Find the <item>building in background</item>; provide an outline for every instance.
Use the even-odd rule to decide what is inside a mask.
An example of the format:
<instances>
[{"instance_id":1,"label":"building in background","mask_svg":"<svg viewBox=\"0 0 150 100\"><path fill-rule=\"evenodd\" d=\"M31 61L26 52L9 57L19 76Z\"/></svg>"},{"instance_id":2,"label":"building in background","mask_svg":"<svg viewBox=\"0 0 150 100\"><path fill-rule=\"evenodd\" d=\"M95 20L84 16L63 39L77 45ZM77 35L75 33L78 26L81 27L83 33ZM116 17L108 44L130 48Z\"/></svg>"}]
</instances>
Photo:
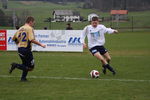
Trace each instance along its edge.
<instances>
[{"instance_id":1,"label":"building in background","mask_svg":"<svg viewBox=\"0 0 150 100\"><path fill-rule=\"evenodd\" d=\"M53 13L53 22L76 22L80 21L80 13L76 11L70 10L54 10Z\"/></svg>"},{"instance_id":2,"label":"building in background","mask_svg":"<svg viewBox=\"0 0 150 100\"><path fill-rule=\"evenodd\" d=\"M126 21L128 18L128 10L111 10L110 15L111 13L112 19L112 20L117 21Z\"/></svg>"}]
</instances>

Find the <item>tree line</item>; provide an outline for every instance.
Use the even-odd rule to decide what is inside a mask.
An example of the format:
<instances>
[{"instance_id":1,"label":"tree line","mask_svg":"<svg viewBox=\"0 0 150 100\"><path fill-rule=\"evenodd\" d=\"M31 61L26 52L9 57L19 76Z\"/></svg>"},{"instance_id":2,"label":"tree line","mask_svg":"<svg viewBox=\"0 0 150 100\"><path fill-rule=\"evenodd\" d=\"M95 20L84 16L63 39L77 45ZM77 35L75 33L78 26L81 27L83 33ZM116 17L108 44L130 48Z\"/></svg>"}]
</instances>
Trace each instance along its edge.
<instances>
[{"instance_id":1,"label":"tree line","mask_svg":"<svg viewBox=\"0 0 150 100\"><path fill-rule=\"evenodd\" d=\"M67 2L84 2L83 8L92 8L97 9L101 11L110 11L112 9L116 10L120 9L118 10L122 9L132 11L139 11L146 10L150 10L150 0L13 0L16 1L44 1L57 3L60 2L65 4ZM6 0L1 0L4 1Z\"/></svg>"},{"instance_id":2,"label":"tree line","mask_svg":"<svg viewBox=\"0 0 150 100\"><path fill-rule=\"evenodd\" d=\"M117 10L124 9L122 10L137 11L146 10L150 10L150 0L91 0L88 2L86 3L90 3L88 5L90 4L92 8L98 9L102 11L110 11L112 9Z\"/></svg>"}]
</instances>

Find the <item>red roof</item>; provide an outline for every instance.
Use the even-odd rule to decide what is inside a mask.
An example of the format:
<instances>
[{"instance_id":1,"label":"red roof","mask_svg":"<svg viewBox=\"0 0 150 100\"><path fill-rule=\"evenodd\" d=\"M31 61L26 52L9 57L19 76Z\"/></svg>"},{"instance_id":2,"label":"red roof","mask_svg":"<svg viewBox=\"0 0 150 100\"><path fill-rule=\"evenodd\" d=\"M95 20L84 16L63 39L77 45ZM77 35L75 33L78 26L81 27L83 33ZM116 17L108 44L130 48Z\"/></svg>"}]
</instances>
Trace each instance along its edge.
<instances>
[{"instance_id":1,"label":"red roof","mask_svg":"<svg viewBox=\"0 0 150 100\"><path fill-rule=\"evenodd\" d=\"M127 14L128 14L128 10L111 10L111 15L120 14L124 14L122 15Z\"/></svg>"}]
</instances>

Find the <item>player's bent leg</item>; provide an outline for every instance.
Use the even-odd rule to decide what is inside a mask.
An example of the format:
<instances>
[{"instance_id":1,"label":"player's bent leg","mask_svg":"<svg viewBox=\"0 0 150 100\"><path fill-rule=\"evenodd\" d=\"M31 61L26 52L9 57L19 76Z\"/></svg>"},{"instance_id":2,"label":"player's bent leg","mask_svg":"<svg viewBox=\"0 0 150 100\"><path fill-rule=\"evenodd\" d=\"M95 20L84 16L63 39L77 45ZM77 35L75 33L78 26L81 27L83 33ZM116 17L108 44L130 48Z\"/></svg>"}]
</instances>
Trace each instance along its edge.
<instances>
[{"instance_id":1,"label":"player's bent leg","mask_svg":"<svg viewBox=\"0 0 150 100\"><path fill-rule=\"evenodd\" d=\"M103 68L103 70L102 70L105 75L106 73L106 67L104 65L108 64L105 58L98 52L94 54L95 57L102 62Z\"/></svg>"},{"instance_id":2,"label":"player's bent leg","mask_svg":"<svg viewBox=\"0 0 150 100\"><path fill-rule=\"evenodd\" d=\"M112 72L114 76L116 74L115 69L114 71L113 67L111 67L103 56L98 52L93 55L102 62L103 66L104 70L103 68L103 73L106 74L106 68Z\"/></svg>"},{"instance_id":3,"label":"player's bent leg","mask_svg":"<svg viewBox=\"0 0 150 100\"><path fill-rule=\"evenodd\" d=\"M28 71L33 71L34 69L34 64L32 65L29 67L28 66Z\"/></svg>"},{"instance_id":4,"label":"player's bent leg","mask_svg":"<svg viewBox=\"0 0 150 100\"><path fill-rule=\"evenodd\" d=\"M21 79L22 82L26 82L28 80L26 78L28 74L28 72L33 70L34 69L34 65L29 65L31 66L27 67L27 70L23 70L22 74Z\"/></svg>"},{"instance_id":5,"label":"player's bent leg","mask_svg":"<svg viewBox=\"0 0 150 100\"><path fill-rule=\"evenodd\" d=\"M103 66L104 65L108 64L104 57L98 52L94 54L95 57L102 62Z\"/></svg>"},{"instance_id":6,"label":"player's bent leg","mask_svg":"<svg viewBox=\"0 0 150 100\"><path fill-rule=\"evenodd\" d=\"M22 73L21 81L24 81L22 82L27 81L26 77L27 77L29 71L32 71L34 68L34 61L33 57L32 52L28 52L28 54L26 56L25 64L27 67L26 66L27 70L24 70Z\"/></svg>"},{"instance_id":7,"label":"player's bent leg","mask_svg":"<svg viewBox=\"0 0 150 100\"><path fill-rule=\"evenodd\" d=\"M113 75L117 74L116 73L112 66L111 66L108 64L102 66L104 66L104 67L108 69L108 70L112 72Z\"/></svg>"},{"instance_id":8,"label":"player's bent leg","mask_svg":"<svg viewBox=\"0 0 150 100\"><path fill-rule=\"evenodd\" d=\"M27 67L23 64L18 64L17 63L16 68L22 70L27 70Z\"/></svg>"},{"instance_id":9,"label":"player's bent leg","mask_svg":"<svg viewBox=\"0 0 150 100\"><path fill-rule=\"evenodd\" d=\"M9 71L10 75L11 74L13 70L17 68L18 69L23 70L27 70L26 66L22 64L12 63L10 68Z\"/></svg>"},{"instance_id":10,"label":"player's bent leg","mask_svg":"<svg viewBox=\"0 0 150 100\"><path fill-rule=\"evenodd\" d=\"M33 56L32 55L30 62L29 66L30 65L28 68L28 71L33 71L35 65L34 62Z\"/></svg>"},{"instance_id":11,"label":"player's bent leg","mask_svg":"<svg viewBox=\"0 0 150 100\"><path fill-rule=\"evenodd\" d=\"M22 70L27 70L26 61L27 63L26 59L26 55L22 52L18 51L20 52L18 53L20 58L21 58L22 62L22 64L17 64L16 62L16 68Z\"/></svg>"},{"instance_id":12,"label":"player's bent leg","mask_svg":"<svg viewBox=\"0 0 150 100\"><path fill-rule=\"evenodd\" d=\"M108 63L107 67L113 74L114 76L116 73L114 69L112 69L114 68L109 65L111 58L108 52L107 52L102 56L104 56ZM106 66L105 64L104 66Z\"/></svg>"},{"instance_id":13,"label":"player's bent leg","mask_svg":"<svg viewBox=\"0 0 150 100\"><path fill-rule=\"evenodd\" d=\"M111 58L108 52L107 52L102 56L104 56L107 62L110 63L111 59Z\"/></svg>"},{"instance_id":14,"label":"player's bent leg","mask_svg":"<svg viewBox=\"0 0 150 100\"><path fill-rule=\"evenodd\" d=\"M104 57L108 63L109 65L111 58L109 54L108 51L102 55L104 56ZM106 69L107 69L103 64L103 73L106 74Z\"/></svg>"},{"instance_id":15,"label":"player's bent leg","mask_svg":"<svg viewBox=\"0 0 150 100\"><path fill-rule=\"evenodd\" d=\"M12 71L16 68L16 64L18 63L11 63L11 67L10 67L9 72L11 75Z\"/></svg>"},{"instance_id":16,"label":"player's bent leg","mask_svg":"<svg viewBox=\"0 0 150 100\"><path fill-rule=\"evenodd\" d=\"M33 71L35 69L33 68L28 68L28 71Z\"/></svg>"}]
</instances>

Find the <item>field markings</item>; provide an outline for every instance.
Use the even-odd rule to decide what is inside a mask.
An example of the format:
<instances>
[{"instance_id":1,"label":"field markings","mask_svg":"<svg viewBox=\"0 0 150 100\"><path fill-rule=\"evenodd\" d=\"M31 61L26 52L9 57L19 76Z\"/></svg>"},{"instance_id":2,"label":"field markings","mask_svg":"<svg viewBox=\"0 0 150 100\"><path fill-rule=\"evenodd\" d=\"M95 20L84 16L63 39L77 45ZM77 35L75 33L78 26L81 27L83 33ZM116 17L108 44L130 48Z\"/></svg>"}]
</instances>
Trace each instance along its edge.
<instances>
[{"instance_id":1,"label":"field markings","mask_svg":"<svg viewBox=\"0 0 150 100\"><path fill-rule=\"evenodd\" d=\"M85 78L80 78L66 77L58 77L44 76L28 76L28 78L41 79L50 79L63 80L91 80L104 81L114 81L127 82L150 82L150 80L143 80L129 79L103 79L97 78L99 79ZM21 76L16 76L4 75L0 75L0 78L18 78Z\"/></svg>"}]
</instances>

